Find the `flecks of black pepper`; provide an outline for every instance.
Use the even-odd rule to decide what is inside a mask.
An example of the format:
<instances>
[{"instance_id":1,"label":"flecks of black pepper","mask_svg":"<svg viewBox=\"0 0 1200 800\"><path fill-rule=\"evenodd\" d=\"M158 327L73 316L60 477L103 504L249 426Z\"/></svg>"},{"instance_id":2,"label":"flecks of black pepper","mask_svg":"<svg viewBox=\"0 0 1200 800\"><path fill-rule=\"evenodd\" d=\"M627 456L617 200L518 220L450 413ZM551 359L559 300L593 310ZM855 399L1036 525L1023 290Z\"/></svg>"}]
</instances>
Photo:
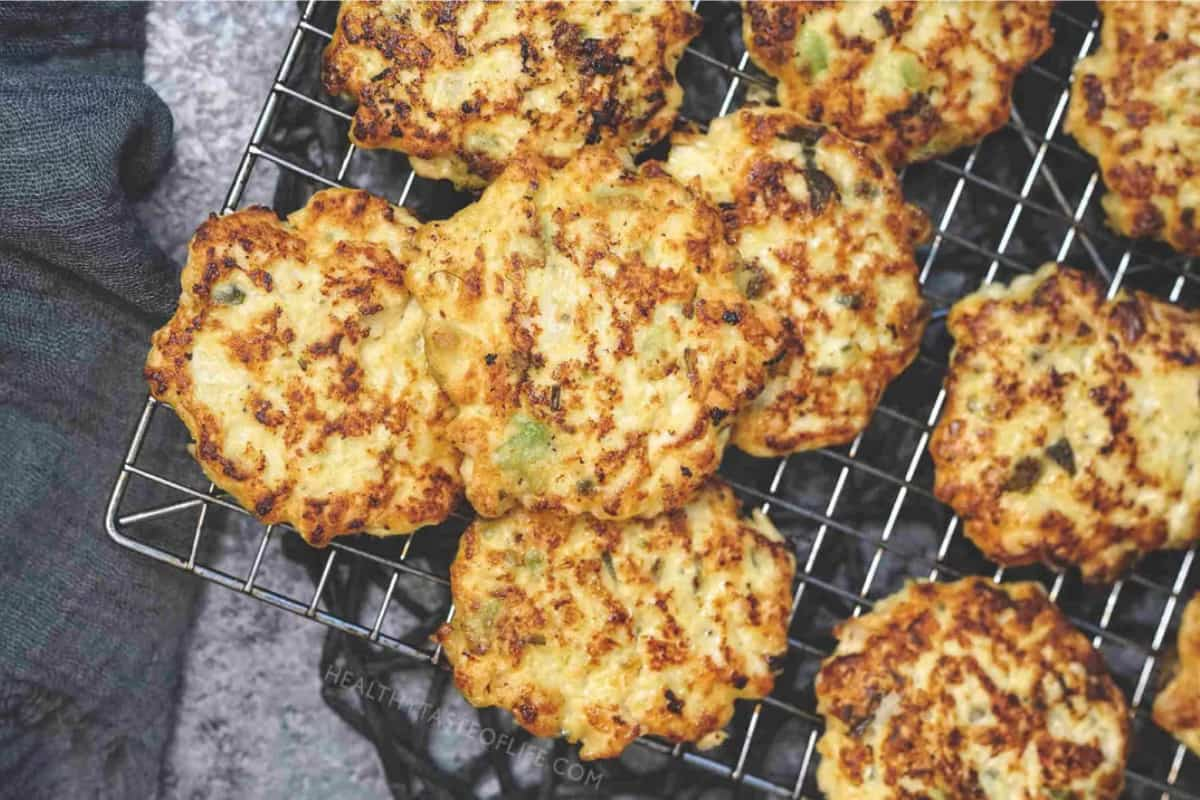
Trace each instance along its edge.
<instances>
[{"instance_id":1,"label":"flecks of black pepper","mask_svg":"<svg viewBox=\"0 0 1200 800\"><path fill-rule=\"evenodd\" d=\"M1046 448L1046 453L1049 458L1073 476L1076 474L1076 467L1073 449L1068 439L1064 436Z\"/></svg>"},{"instance_id":2,"label":"flecks of black pepper","mask_svg":"<svg viewBox=\"0 0 1200 800\"><path fill-rule=\"evenodd\" d=\"M1002 492L1028 492L1039 480L1043 471L1043 462L1039 457L1030 456L1022 459L1015 465L1009 477L1001 487Z\"/></svg>"}]
</instances>

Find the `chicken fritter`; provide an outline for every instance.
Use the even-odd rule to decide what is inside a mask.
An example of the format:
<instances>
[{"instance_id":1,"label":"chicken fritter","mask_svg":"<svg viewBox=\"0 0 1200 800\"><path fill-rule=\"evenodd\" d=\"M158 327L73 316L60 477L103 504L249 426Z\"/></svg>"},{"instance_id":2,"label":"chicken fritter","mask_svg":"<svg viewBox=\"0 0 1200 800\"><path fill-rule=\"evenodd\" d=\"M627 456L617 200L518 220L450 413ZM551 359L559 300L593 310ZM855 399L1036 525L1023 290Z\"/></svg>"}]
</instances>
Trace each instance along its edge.
<instances>
[{"instance_id":1,"label":"chicken fritter","mask_svg":"<svg viewBox=\"0 0 1200 800\"><path fill-rule=\"evenodd\" d=\"M762 389L768 361L777 351L777 323L760 315L736 288L734 252L724 239L719 213L651 162L636 170L628 159L603 148L586 148L560 171L531 156L518 160L472 204L447 221L426 225L418 238L423 257L408 270L410 288L429 314L425 340L434 375L460 409L448 432L464 455L462 471L470 501L483 516L498 516L513 507L595 514L609 519L651 515L681 506L719 465L735 413Z\"/></svg>"},{"instance_id":2,"label":"chicken fritter","mask_svg":"<svg viewBox=\"0 0 1200 800\"><path fill-rule=\"evenodd\" d=\"M1158 725L1169 731L1200 757L1200 596L1193 597L1185 609L1178 639L1177 660L1174 677L1156 698L1153 708L1153 718Z\"/></svg>"},{"instance_id":3,"label":"chicken fritter","mask_svg":"<svg viewBox=\"0 0 1200 800\"><path fill-rule=\"evenodd\" d=\"M955 344L946 381L947 399L931 441L936 494L963 518L966 533L990 559L1009 566L1041 561L1053 566L1078 566L1087 582L1113 580L1145 551L1185 547L1200 538L1200 486L1194 466L1200 462L1200 312L1186 310L1146 295L1122 291L1106 302L1104 288L1081 272L1048 263L1033 275L1019 277L1010 286L990 285L955 304L947 322Z\"/></svg>"},{"instance_id":4,"label":"chicken fritter","mask_svg":"<svg viewBox=\"0 0 1200 800\"><path fill-rule=\"evenodd\" d=\"M178 310L155 335L144 373L154 397L171 405L194 438L193 453L209 478L265 523L289 523L310 543L321 547L337 535L365 532L379 535L401 533L444 520L461 494L458 455L443 433L453 408L430 374L423 349L424 313L404 287L404 270L414 254L412 240L418 224L408 213L362 191L326 190L283 223L270 209L255 207L205 221L191 241Z\"/></svg>"},{"instance_id":5,"label":"chicken fritter","mask_svg":"<svg viewBox=\"0 0 1200 800\"><path fill-rule=\"evenodd\" d=\"M741 261L739 281L748 296L770 306L779 314L786 328L785 356L772 365L764 392L738 415L731 441L754 456L779 455L849 441L865 427L887 384L915 358L927 315L919 290L913 246L929 229L923 213L904 202L895 174L869 148L786 110L747 107L711 123L707 134L674 134L667 170L683 183L694 182L722 212L728 235Z\"/></svg>"},{"instance_id":6,"label":"chicken fritter","mask_svg":"<svg viewBox=\"0 0 1200 800\"><path fill-rule=\"evenodd\" d=\"M518 723L536 735L582 741L582 759L615 757L639 735L655 735L708 747L719 744L738 698L762 698L770 693L785 650L795 560L788 546L761 512L743 519L730 488L711 480L686 507L651 519L617 522L551 512L518 511L496 520L478 519L465 533L450 575L456 615L436 635L454 669L456 683L472 705L508 708Z\"/></svg>"},{"instance_id":7,"label":"chicken fritter","mask_svg":"<svg viewBox=\"0 0 1200 800\"><path fill-rule=\"evenodd\" d=\"M683 3L669 0L623 0L619 2L388 2L342 2L335 34L323 60L323 82L328 93L346 95L359 102L349 134L359 147L396 149L408 154L415 172L425 177L448 179L463 188L481 188L497 177L517 153L534 154L559 167L585 144L601 143L638 152L668 134L683 96L673 74L688 41L700 31L702 20Z\"/></svg>"},{"instance_id":8,"label":"chicken fritter","mask_svg":"<svg viewBox=\"0 0 1200 800\"><path fill-rule=\"evenodd\" d=\"M1200 206L1200 3L1165 2L1101 2L1101 42L1097 51L1076 66L1065 127L1084 149L1096 157L1108 190L1101 202L1111 227L1126 236L1158 238L1186 255L1200 255L1200 226L1196 217Z\"/></svg>"},{"instance_id":9,"label":"chicken fritter","mask_svg":"<svg viewBox=\"0 0 1200 800\"><path fill-rule=\"evenodd\" d=\"M1016 74L1048 49L1052 41L1050 18L1052 2L946 2L763 2L752 0L743 5L743 37L753 61L778 80L777 93L781 105L811 119L834 126L850 138L874 145L896 167L942 155L974 142L1005 124L1011 112L1011 93Z\"/></svg>"},{"instance_id":10,"label":"chicken fritter","mask_svg":"<svg viewBox=\"0 0 1200 800\"><path fill-rule=\"evenodd\" d=\"M949 584L915 582L875 606L873 611L837 626L838 647L822 666L816 680L817 709L825 719L825 731L817 746L821 759L817 775L820 788L830 800L889 800L983 798L990 800L1110 800L1120 796L1129 744L1129 721L1126 700L1108 674L1101 656L1049 600L1041 586L1033 583L997 584L974 576Z\"/></svg>"}]
</instances>

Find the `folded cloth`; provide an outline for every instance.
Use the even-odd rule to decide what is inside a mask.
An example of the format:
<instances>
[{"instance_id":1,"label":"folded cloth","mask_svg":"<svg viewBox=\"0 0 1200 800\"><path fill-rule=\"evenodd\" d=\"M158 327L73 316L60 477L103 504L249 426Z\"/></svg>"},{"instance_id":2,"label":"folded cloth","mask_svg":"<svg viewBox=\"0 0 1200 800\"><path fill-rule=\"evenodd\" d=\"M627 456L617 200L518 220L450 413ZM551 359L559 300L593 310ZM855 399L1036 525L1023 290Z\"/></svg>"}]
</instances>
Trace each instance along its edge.
<instances>
[{"instance_id":1,"label":"folded cloth","mask_svg":"<svg viewBox=\"0 0 1200 800\"><path fill-rule=\"evenodd\" d=\"M169 161L173 122L166 106L141 80L145 8L134 4L0 4L0 449L5 463L0 478L0 797L145 797L155 795L178 692L181 643L188 627L196 588L187 576L118 548L103 533L104 505L146 389L139 374L151 329L169 313L178 287L175 271L133 216L131 198L147 189Z\"/></svg>"}]
</instances>

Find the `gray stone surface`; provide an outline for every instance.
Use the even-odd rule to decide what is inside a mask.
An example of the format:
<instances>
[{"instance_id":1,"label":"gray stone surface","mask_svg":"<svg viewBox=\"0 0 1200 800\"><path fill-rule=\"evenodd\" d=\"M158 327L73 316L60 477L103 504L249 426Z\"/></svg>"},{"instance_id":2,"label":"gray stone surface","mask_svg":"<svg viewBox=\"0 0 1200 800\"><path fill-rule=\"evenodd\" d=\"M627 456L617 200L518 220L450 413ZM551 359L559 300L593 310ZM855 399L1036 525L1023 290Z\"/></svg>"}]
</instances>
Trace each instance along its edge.
<instances>
[{"instance_id":1,"label":"gray stone surface","mask_svg":"<svg viewBox=\"0 0 1200 800\"><path fill-rule=\"evenodd\" d=\"M329 711L321 699L317 660L325 629L320 626L210 583L203 591L188 651L179 716L166 767L163 795L170 798L387 796L385 780L373 747ZM149 14L146 80L172 108L176 126L175 164L155 191L139 204L139 213L157 242L181 264L191 232L209 212L218 211L299 12L294 3L246 4L154 3ZM211 556L233 574L244 574L253 560L261 528L242 522L227 522ZM274 584L294 587L309 584L303 568L281 557L277 541L271 541L263 576ZM260 169L246 202L267 202L270 197L272 172Z\"/></svg>"},{"instance_id":2,"label":"gray stone surface","mask_svg":"<svg viewBox=\"0 0 1200 800\"><path fill-rule=\"evenodd\" d=\"M138 210L155 239L181 264L186 255L186 244L196 226L211 212L219 210L299 13L293 3L263 3L251 5L155 2L149 11L145 79L171 108L175 121L174 164L152 194L139 204ZM255 181L248 202L267 202L270 198L270 170L261 170L263 180Z\"/></svg>"}]
</instances>

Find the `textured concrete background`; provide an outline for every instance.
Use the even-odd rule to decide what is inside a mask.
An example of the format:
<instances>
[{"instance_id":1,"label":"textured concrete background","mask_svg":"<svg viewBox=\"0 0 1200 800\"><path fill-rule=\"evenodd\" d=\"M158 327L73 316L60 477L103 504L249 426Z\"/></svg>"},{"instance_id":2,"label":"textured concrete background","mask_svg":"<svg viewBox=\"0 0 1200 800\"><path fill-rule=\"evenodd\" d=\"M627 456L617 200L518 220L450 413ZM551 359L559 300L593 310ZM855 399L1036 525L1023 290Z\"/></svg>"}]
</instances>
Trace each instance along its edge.
<instances>
[{"instance_id":1,"label":"textured concrete background","mask_svg":"<svg viewBox=\"0 0 1200 800\"><path fill-rule=\"evenodd\" d=\"M203 591L186 663L179 718L168 758L163 794L170 798L387 796L384 777L373 747L329 711L321 699L317 660L324 628L209 583ZM171 107L175 120L175 163L163 181L140 205L139 212L157 242L182 265L189 235L210 211L218 211L298 15L295 3L244 4L154 3L149 14L146 80ZM221 560L242 572L252 562L260 529L247 524L241 535L221 537ZM251 184L247 202L269 202L273 181L272 170L260 169ZM277 576L286 584L299 585L308 580L300 566L276 557L271 568L296 574Z\"/></svg>"}]
</instances>

